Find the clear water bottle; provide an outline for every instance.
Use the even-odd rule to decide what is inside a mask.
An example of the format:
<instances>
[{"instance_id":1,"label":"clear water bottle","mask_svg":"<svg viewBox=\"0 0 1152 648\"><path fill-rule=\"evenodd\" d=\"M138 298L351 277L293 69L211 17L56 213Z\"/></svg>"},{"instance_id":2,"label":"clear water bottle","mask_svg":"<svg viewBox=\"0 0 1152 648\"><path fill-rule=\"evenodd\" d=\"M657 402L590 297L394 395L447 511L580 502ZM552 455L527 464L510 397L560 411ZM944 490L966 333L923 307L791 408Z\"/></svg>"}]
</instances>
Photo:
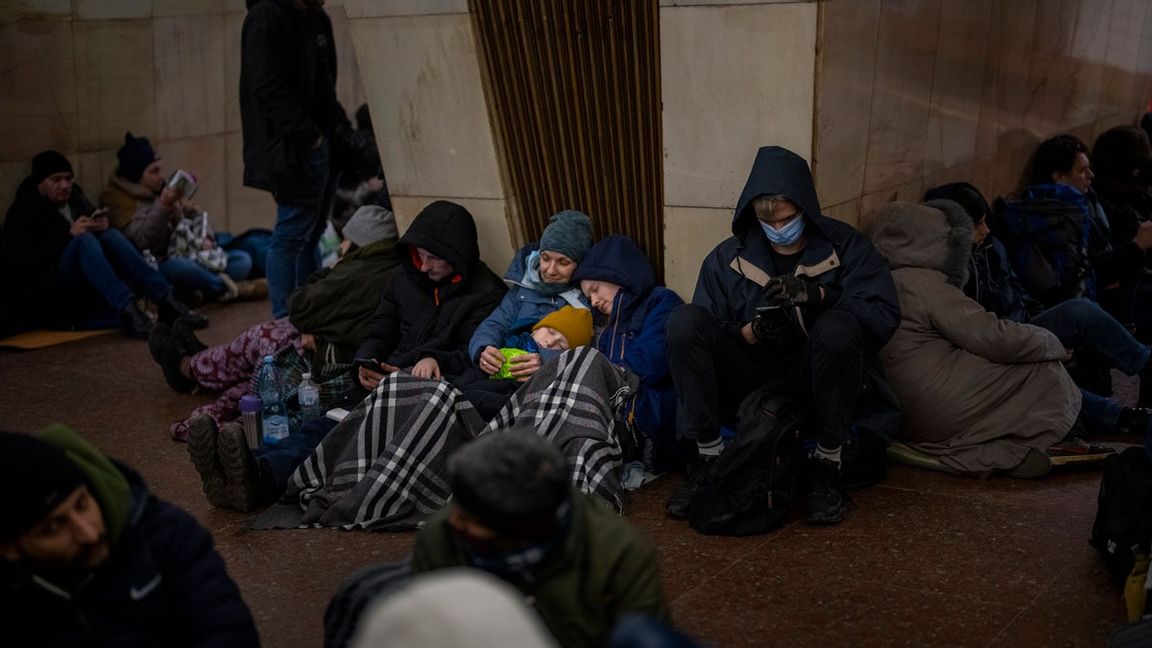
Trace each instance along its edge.
<instances>
[{"instance_id":1,"label":"clear water bottle","mask_svg":"<svg viewBox=\"0 0 1152 648\"><path fill-rule=\"evenodd\" d=\"M269 446L277 444L289 435L287 413L283 398L283 391L281 381L275 366L273 356L264 356L258 382L260 399L262 404L262 416L263 438L264 444Z\"/></svg>"},{"instance_id":2,"label":"clear water bottle","mask_svg":"<svg viewBox=\"0 0 1152 648\"><path fill-rule=\"evenodd\" d=\"M320 393L319 386L312 379L311 374L306 372L302 374L302 379L297 391L298 399L303 421L309 421L324 415L320 403Z\"/></svg>"}]
</instances>

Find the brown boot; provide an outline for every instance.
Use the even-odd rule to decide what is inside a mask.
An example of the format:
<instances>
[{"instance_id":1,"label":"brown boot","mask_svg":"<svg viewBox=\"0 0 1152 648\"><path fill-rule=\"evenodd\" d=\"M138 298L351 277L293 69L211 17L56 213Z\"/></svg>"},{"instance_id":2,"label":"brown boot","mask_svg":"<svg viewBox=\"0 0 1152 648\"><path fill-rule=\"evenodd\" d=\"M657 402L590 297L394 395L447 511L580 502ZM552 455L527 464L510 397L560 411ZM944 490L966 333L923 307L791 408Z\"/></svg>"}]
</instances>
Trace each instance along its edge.
<instances>
[{"instance_id":1,"label":"brown boot","mask_svg":"<svg viewBox=\"0 0 1152 648\"><path fill-rule=\"evenodd\" d=\"M254 300L266 298L268 294L267 280L263 277L258 279L244 280L236 282L236 286L238 290L237 300Z\"/></svg>"}]
</instances>

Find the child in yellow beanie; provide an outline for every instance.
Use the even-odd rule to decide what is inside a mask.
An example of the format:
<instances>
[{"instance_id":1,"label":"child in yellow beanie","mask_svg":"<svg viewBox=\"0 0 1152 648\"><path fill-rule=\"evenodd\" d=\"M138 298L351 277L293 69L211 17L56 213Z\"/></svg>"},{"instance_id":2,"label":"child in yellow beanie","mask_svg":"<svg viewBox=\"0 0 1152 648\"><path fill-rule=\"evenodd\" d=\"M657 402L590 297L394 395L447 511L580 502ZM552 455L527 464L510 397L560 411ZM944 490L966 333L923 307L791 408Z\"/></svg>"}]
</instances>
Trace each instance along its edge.
<instances>
[{"instance_id":1,"label":"child in yellow beanie","mask_svg":"<svg viewBox=\"0 0 1152 648\"><path fill-rule=\"evenodd\" d=\"M513 326L511 333L504 339L504 345L500 350L506 359L499 371L491 375L491 379L515 379L510 373L509 359L527 353L538 353L542 350L561 351L590 344L593 333L591 310L570 306L564 307L545 316L534 323L527 322Z\"/></svg>"}]
</instances>

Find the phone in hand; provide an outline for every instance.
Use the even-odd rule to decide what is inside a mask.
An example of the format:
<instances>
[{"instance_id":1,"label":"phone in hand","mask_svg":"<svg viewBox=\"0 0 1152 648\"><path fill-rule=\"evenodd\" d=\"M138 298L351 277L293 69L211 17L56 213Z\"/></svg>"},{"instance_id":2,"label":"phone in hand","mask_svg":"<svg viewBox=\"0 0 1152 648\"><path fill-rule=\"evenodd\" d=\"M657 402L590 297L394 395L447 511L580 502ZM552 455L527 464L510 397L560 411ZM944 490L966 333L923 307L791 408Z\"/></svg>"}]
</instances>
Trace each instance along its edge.
<instances>
[{"instance_id":1,"label":"phone in hand","mask_svg":"<svg viewBox=\"0 0 1152 648\"><path fill-rule=\"evenodd\" d=\"M358 357L353 360L354 365L358 366L383 375L390 373L383 365L374 359L370 358L362 358Z\"/></svg>"},{"instance_id":2,"label":"phone in hand","mask_svg":"<svg viewBox=\"0 0 1152 648\"><path fill-rule=\"evenodd\" d=\"M88 217L93 220L103 218L107 216L108 212L108 208L99 208L92 212Z\"/></svg>"}]
</instances>

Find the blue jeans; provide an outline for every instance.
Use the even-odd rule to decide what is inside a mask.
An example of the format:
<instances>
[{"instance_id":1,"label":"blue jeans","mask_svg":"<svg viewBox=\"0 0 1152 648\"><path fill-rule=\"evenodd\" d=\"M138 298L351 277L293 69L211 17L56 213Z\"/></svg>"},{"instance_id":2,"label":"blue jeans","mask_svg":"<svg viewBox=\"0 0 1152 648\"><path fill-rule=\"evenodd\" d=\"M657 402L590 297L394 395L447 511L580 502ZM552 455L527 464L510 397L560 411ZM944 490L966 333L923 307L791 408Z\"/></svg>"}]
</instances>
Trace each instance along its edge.
<instances>
[{"instance_id":1,"label":"blue jeans","mask_svg":"<svg viewBox=\"0 0 1152 648\"><path fill-rule=\"evenodd\" d=\"M85 292L94 291L105 305L118 315L130 304L137 292L153 300L161 300L171 292L171 285L160 273L150 266L133 244L127 240L119 230L108 229L100 232L90 232L73 237L61 256L57 266L64 287Z\"/></svg>"},{"instance_id":2,"label":"blue jeans","mask_svg":"<svg viewBox=\"0 0 1152 648\"><path fill-rule=\"evenodd\" d=\"M1150 349L1136 340L1126 328L1094 302L1080 298L1060 303L1042 312L1033 318L1030 323L1046 329L1055 334L1069 350L1087 350L1100 359L1106 367L1117 369L1128 375L1137 375L1145 368L1152 353ZM1093 433L1108 433L1113 431L1123 407L1117 402L1082 389L1083 400L1081 416L1084 423Z\"/></svg>"},{"instance_id":3,"label":"blue jeans","mask_svg":"<svg viewBox=\"0 0 1152 648\"><path fill-rule=\"evenodd\" d=\"M317 186L323 187L316 206L277 204L277 218L267 259L266 269L269 293L274 318L287 317L287 302L290 295L306 282L307 277L318 267L318 242L325 228L328 205L332 194L333 185L329 170L329 143L325 137L320 147L307 151L307 160Z\"/></svg>"},{"instance_id":4,"label":"blue jeans","mask_svg":"<svg viewBox=\"0 0 1152 648\"><path fill-rule=\"evenodd\" d=\"M214 298L223 295L227 290L227 286L219 276L190 258L180 257L170 257L160 265L160 271L168 281L175 285L201 290L209 297ZM231 250L227 252L228 260L225 272L233 280L246 279L252 267L252 260L249 254L241 250Z\"/></svg>"},{"instance_id":5,"label":"blue jeans","mask_svg":"<svg viewBox=\"0 0 1152 648\"><path fill-rule=\"evenodd\" d=\"M284 494L288 480L297 467L310 455L336 425L336 422L321 415L321 417L304 422L299 431L291 434L276 445L254 451L255 458L268 470L259 470L260 474L271 475L271 484L261 484L260 490L269 489L268 495L273 498L277 498Z\"/></svg>"}]
</instances>

